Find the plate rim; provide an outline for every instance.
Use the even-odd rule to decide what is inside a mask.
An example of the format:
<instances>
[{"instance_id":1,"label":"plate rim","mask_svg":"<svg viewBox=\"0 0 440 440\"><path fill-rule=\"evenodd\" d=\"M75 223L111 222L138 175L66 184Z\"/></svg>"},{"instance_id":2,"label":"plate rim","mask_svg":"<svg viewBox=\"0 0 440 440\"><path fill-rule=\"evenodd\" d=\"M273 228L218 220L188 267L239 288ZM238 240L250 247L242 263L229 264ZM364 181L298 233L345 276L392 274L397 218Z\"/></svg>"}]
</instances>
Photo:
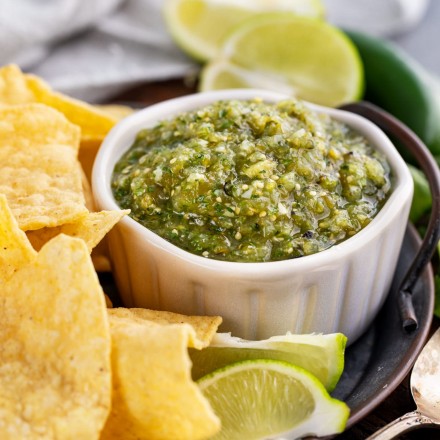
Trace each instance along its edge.
<instances>
[{"instance_id":1,"label":"plate rim","mask_svg":"<svg viewBox=\"0 0 440 440\"><path fill-rule=\"evenodd\" d=\"M386 387L379 392L367 398L365 402L357 408L351 409L350 416L347 422L344 432L352 427L363 419L392 394L403 381L410 371L423 347L428 339L433 320L434 304L435 299L434 278L433 265L429 262L423 271L418 282L423 280L423 284L427 303L425 315L419 322L419 326L417 330L417 334L405 353L401 360L395 367L389 381L386 382ZM422 241L414 225L409 222L405 234L409 236L419 248ZM382 314L387 307L387 301L382 307L377 316L370 326L376 325L381 318Z\"/></svg>"}]
</instances>

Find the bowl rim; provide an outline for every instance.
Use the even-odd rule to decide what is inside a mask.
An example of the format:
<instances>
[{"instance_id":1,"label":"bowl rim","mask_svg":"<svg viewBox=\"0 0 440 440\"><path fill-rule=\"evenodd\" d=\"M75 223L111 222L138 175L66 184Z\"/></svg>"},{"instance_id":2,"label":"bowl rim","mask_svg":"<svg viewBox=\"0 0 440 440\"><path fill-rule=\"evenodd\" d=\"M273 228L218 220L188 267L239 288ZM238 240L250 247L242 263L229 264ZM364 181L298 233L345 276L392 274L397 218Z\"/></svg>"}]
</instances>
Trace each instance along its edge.
<instances>
[{"instance_id":1,"label":"bowl rim","mask_svg":"<svg viewBox=\"0 0 440 440\"><path fill-rule=\"evenodd\" d=\"M274 275L289 270L310 270L346 257L360 249L384 230L397 216L401 216L400 211L413 194L413 180L406 164L390 140L381 129L364 117L344 110L329 108L310 103L304 102L311 110L325 113L357 130L369 139L373 146L385 154L393 174L393 185L392 192L382 208L368 225L353 236L329 248L314 254L286 260L263 262L236 262L217 260L193 254L174 245L128 216L121 219L119 224L134 231L155 247L180 259L202 267L226 273L232 270L239 270L243 278L263 269ZM203 107L215 101L232 99L247 100L257 97L269 103L292 98L286 94L256 89L226 89L213 91L196 93L163 101L141 110L123 119L114 126L105 138L96 156L92 172L92 186L95 200L100 209L111 210L121 210L114 198L110 184L111 177L115 163L132 144L136 133L143 128L150 127L161 120L168 119L180 113ZM128 136L130 141L122 140Z\"/></svg>"}]
</instances>

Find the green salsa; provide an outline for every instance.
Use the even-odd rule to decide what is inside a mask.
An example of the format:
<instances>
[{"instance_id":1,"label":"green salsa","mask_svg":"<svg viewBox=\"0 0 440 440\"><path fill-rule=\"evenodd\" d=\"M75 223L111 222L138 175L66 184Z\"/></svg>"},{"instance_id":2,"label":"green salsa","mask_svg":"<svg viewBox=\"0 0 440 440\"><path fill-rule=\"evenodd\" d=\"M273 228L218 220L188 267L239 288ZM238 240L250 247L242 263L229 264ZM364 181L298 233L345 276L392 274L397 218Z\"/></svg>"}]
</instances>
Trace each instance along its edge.
<instances>
[{"instance_id":1,"label":"green salsa","mask_svg":"<svg viewBox=\"0 0 440 440\"><path fill-rule=\"evenodd\" d=\"M390 169L384 156L373 148L365 137L325 115L313 112L299 101L291 100L269 105L256 99L251 101L221 101L198 110L184 113L139 132L134 143L116 164L112 178L112 189L116 200L121 207L131 209L131 217L173 244L192 253L213 259L240 262L260 262L290 259L313 254L328 248L354 235L368 224L383 205L391 190Z\"/></svg>"}]
</instances>

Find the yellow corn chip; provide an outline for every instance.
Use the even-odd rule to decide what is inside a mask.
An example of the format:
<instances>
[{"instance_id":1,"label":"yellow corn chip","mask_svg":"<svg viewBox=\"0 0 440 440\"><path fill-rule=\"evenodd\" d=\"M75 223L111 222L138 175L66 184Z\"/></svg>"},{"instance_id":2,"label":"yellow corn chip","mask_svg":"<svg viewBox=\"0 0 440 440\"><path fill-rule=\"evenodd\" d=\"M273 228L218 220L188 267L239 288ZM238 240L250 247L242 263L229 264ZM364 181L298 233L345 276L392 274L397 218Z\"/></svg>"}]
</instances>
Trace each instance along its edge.
<instances>
[{"instance_id":1,"label":"yellow corn chip","mask_svg":"<svg viewBox=\"0 0 440 440\"><path fill-rule=\"evenodd\" d=\"M112 272L112 267L110 259L108 255L108 247L105 239L99 243L93 250L91 256L96 272Z\"/></svg>"},{"instance_id":2,"label":"yellow corn chip","mask_svg":"<svg viewBox=\"0 0 440 440\"><path fill-rule=\"evenodd\" d=\"M91 182L91 178L92 172L93 167L96 156L102 141L102 139L88 139L84 140L81 140L81 144L78 156L80 162L86 176L89 182Z\"/></svg>"},{"instance_id":3,"label":"yellow corn chip","mask_svg":"<svg viewBox=\"0 0 440 440\"><path fill-rule=\"evenodd\" d=\"M110 315L131 319L138 318L161 324L189 324L194 330L196 338L189 337L189 347L200 349L208 346L222 321L221 316L193 316L183 315L171 312L154 310L139 308L115 308L110 311Z\"/></svg>"},{"instance_id":4,"label":"yellow corn chip","mask_svg":"<svg viewBox=\"0 0 440 440\"><path fill-rule=\"evenodd\" d=\"M111 104L106 104L102 105L95 105L95 108L105 113L119 121L123 119L131 114L135 112L135 110L131 107L125 105Z\"/></svg>"},{"instance_id":5,"label":"yellow corn chip","mask_svg":"<svg viewBox=\"0 0 440 440\"><path fill-rule=\"evenodd\" d=\"M111 402L110 336L104 297L85 245L81 240L61 235L45 245L32 262L18 270L0 289L1 306L0 311L0 439L7 440L97 439L108 416Z\"/></svg>"},{"instance_id":6,"label":"yellow corn chip","mask_svg":"<svg viewBox=\"0 0 440 440\"><path fill-rule=\"evenodd\" d=\"M117 121L117 119L93 106L79 100L74 99L60 93L54 91L41 79L35 76L22 73L18 66L14 65L8 65L0 69L0 103L4 105L13 105L31 103L40 103L45 104L58 110L64 114L71 122L81 127L81 139L103 139L107 133Z\"/></svg>"},{"instance_id":7,"label":"yellow corn chip","mask_svg":"<svg viewBox=\"0 0 440 440\"><path fill-rule=\"evenodd\" d=\"M144 320L137 321L112 315L109 308L109 315L112 340L112 355L113 385L112 410L101 437L102 440L165 440L194 440L206 438L216 433L220 427L220 423L197 386L192 380L190 372L191 366L187 350L188 338L194 331L189 324L177 324L163 325Z\"/></svg>"},{"instance_id":8,"label":"yellow corn chip","mask_svg":"<svg viewBox=\"0 0 440 440\"><path fill-rule=\"evenodd\" d=\"M28 87L26 83L26 78L17 65L8 65L0 68L0 106L30 103L37 102L33 92Z\"/></svg>"},{"instance_id":9,"label":"yellow corn chip","mask_svg":"<svg viewBox=\"0 0 440 440\"><path fill-rule=\"evenodd\" d=\"M109 254L108 245L105 236L93 249L91 256L96 272L111 272L111 264ZM89 211L94 212L96 211L96 208L91 187L87 178L83 171L82 176L83 191L85 199L85 204ZM38 244L34 243L34 245L39 246Z\"/></svg>"},{"instance_id":10,"label":"yellow corn chip","mask_svg":"<svg viewBox=\"0 0 440 440\"><path fill-rule=\"evenodd\" d=\"M96 137L92 138L88 138L82 139L78 158L81 163L89 182L91 182L91 178L93 166L96 156L101 144L103 137ZM131 107L120 105L95 105L94 107L99 111L103 112L118 121L133 113L134 111Z\"/></svg>"},{"instance_id":11,"label":"yellow corn chip","mask_svg":"<svg viewBox=\"0 0 440 440\"><path fill-rule=\"evenodd\" d=\"M110 107L102 109L98 106L94 106L54 91L41 79L33 75L25 74L15 65L8 65L0 68L0 106L16 105L34 103L41 103L56 109L65 115L68 120L81 128L81 149L79 153L79 159L85 171L87 177L90 182L91 171L96 154L102 141L108 132L128 109L123 106Z\"/></svg>"},{"instance_id":12,"label":"yellow corn chip","mask_svg":"<svg viewBox=\"0 0 440 440\"><path fill-rule=\"evenodd\" d=\"M93 213L89 213L74 223L68 223L61 226L50 228L45 228L33 231L29 231L27 234L29 240L35 249L39 250L43 245L54 237L62 233L74 237L82 238L86 243L90 253L93 249L122 217L128 214L129 210L123 210L121 211L102 211Z\"/></svg>"},{"instance_id":13,"label":"yellow corn chip","mask_svg":"<svg viewBox=\"0 0 440 440\"><path fill-rule=\"evenodd\" d=\"M112 308L113 306L113 304L111 300L107 294L104 294L105 296L106 307L108 308Z\"/></svg>"},{"instance_id":14,"label":"yellow corn chip","mask_svg":"<svg viewBox=\"0 0 440 440\"><path fill-rule=\"evenodd\" d=\"M91 186L87 177L82 167L81 166L82 176L82 188L85 201L85 205L90 212L94 212L96 211L96 207Z\"/></svg>"},{"instance_id":15,"label":"yellow corn chip","mask_svg":"<svg viewBox=\"0 0 440 440\"><path fill-rule=\"evenodd\" d=\"M46 106L38 104L30 104L0 108L0 193L5 194L9 205L22 230L28 230L74 222L78 220L88 212L84 204L81 179L81 171L77 156L80 129L67 121L62 114Z\"/></svg>"},{"instance_id":16,"label":"yellow corn chip","mask_svg":"<svg viewBox=\"0 0 440 440\"><path fill-rule=\"evenodd\" d=\"M24 232L19 227L8 206L5 195L0 194L0 283L2 284L12 276L17 270L25 265L36 257L36 252L31 245Z\"/></svg>"},{"instance_id":17,"label":"yellow corn chip","mask_svg":"<svg viewBox=\"0 0 440 440\"><path fill-rule=\"evenodd\" d=\"M34 94L36 101L57 109L61 112L73 123L81 127L81 139L103 139L111 128L115 125L117 119L91 105L79 100L75 99L54 91L41 79L32 75L26 75L26 81L29 88Z\"/></svg>"}]
</instances>

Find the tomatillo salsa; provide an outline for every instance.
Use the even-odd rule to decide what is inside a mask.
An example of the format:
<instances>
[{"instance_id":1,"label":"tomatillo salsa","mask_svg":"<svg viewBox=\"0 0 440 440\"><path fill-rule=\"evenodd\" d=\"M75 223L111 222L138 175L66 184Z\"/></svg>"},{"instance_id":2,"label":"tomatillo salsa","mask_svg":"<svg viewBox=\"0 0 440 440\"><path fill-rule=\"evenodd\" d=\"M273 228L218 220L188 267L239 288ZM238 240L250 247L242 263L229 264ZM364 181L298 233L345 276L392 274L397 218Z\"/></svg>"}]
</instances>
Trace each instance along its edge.
<instances>
[{"instance_id":1,"label":"tomatillo salsa","mask_svg":"<svg viewBox=\"0 0 440 440\"><path fill-rule=\"evenodd\" d=\"M133 145L116 164L112 179L114 197L122 208L131 208L131 217L173 244L192 253L213 259L238 262L261 262L291 259L319 252L354 235L368 224L384 204L391 188L390 169L384 156L373 148L365 137L326 115L315 113L298 101L290 100L271 105L257 99L250 101L221 101L198 110L184 113L139 132Z\"/></svg>"}]
</instances>

